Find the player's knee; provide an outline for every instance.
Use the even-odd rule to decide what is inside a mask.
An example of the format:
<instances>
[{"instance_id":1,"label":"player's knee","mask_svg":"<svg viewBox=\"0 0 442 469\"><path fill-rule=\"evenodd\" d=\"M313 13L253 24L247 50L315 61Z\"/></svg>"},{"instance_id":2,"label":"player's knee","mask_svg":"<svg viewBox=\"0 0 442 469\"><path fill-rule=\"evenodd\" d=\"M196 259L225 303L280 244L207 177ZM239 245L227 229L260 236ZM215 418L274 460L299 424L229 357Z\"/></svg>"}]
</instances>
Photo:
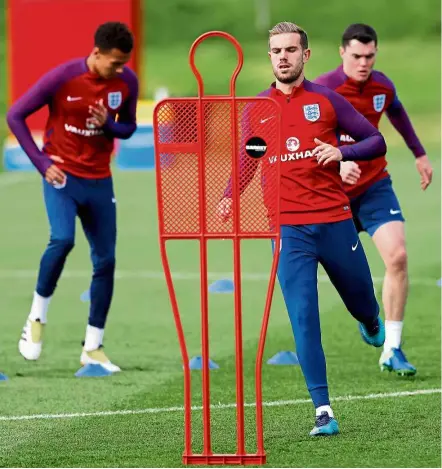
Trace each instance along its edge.
<instances>
[{"instance_id":1,"label":"player's knee","mask_svg":"<svg viewBox=\"0 0 442 469\"><path fill-rule=\"evenodd\" d=\"M105 256L103 257L99 257L94 259L93 263L94 271L94 276L101 275L112 275L115 270L116 261L114 256Z\"/></svg>"},{"instance_id":2,"label":"player's knee","mask_svg":"<svg viewBox=\"0 0 442 469\"><path fill-rule=\"evenodd\" d=\"M407 253L405 246L400 246L391 253L388 258L386 264L387 270L396 271L406 271L407 267L408 258Z\"/></svg>"},{"instance_id":3,"label":"player's knee","mask_svg":"<svg viewBox=\"0 0 442 469\"><path fill-rule=\"evenodd\" d=\"M65 256L67 256L73 248L75 244L74 240L75 239L70 237L66 238L53 238L51 237L49 245L49 249L57 251L60 255Z\"/></svg>"},{"instance_id":4,"label":"player's knee","mask_svg":"<svg viewBox=\"0 0 442 469\"><path fill-rule=\"evenodd\" d=\"M313 304L300 298L295 302L290 305L288 309L291 323L294 330L298 330L304 332L308 329L314 326L315 321L313 319L312 311L314 308Z\"/></svg>"},{"instance_id":5,"label":"player's knee","mask_svg":"<svg viewBox=\"0 0 442 469\"><path fill-rule=\"evenodd\" d=\"M297 311L292 320L292 324L294 328L299 330L304 333L306 333L304 332L312 327L312 322L306 310L302 309Z\"/></svg>"},{"instance_id":6,"label":"player's knee","mask_svg":"<svg viewBox=\"0 0 442 469\"><path fill-rule=\"evenodd\" d=\"M299 277L289 270L282 270L279 272L278 279L284 296L292 297L295 293L297 297L304 297L304 295L308 294L310 289L310 284L305 281L299 279Z\"/></svg>"}]
</instances>

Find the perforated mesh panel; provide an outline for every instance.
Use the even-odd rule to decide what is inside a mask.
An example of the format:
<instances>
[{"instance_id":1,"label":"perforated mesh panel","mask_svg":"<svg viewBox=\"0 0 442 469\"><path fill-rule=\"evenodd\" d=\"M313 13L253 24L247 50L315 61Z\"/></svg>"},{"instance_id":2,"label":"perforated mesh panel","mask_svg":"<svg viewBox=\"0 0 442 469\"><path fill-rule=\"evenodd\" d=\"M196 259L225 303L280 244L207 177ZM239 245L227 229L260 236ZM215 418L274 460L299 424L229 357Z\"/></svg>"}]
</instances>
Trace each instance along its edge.
<instances>
[{"instance_id":1,"label":"perforated mesh panel","mask_svg":"<svg viewBox=\"0 0 442 469\"><path fill-rule=\"evenodd\" d=\"M235 233L235 215L239 216L237 233L247 235L271 233L276 223L279 194L278 165L276 156L280 154L279 143L279 130L280 120L277 103L267 98L237 98L235 103L230 99L216 99L204 98L201 103L196 99L164 101L156 108L154 118L160 225L164 235L190 235L202 232L212 235L226 235ZM234 198L240 194L239 212L234 211ZM235 178L232 172L235 153L238 157Z\"/></svg>"}]
</instances>

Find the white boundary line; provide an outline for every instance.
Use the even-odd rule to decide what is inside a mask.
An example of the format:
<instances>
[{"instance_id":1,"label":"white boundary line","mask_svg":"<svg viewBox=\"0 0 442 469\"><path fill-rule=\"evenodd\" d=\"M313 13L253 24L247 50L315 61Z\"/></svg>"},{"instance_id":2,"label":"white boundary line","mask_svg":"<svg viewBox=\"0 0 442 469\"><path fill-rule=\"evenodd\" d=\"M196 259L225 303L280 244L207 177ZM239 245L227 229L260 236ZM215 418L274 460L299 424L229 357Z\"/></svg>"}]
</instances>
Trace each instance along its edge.
<instances>
[{"instance_id":1,"label":"white boundary line","mask_svg":"<svg viewBox=\"0 0 442 469\"><path fill-rule=\"evenodd\" d=\"M0 421L46 420L51 419L65 419L87 417L118 416L123 415L156 414L160 413L181 412L185 409L181 406L161 408L149 408L134 410L123 410L58 414L39 414L16 416L0 416ZM441 394L442 389L424 389L422 390L384 393L361 395L357 395L339 396L331 399L332 402L344 401L348 402L353 401L377 399L395 398L424 395ZM298 399L294 400L281 400L277 401L263 402L263 407L275 407L311 403L311 399ZM212 409L229 409L237 407L235 403L221 404L210 405ZM202 410L202 406L193 406L192 410L198 411ZM255 407L256 403L245 403L245 407Z\"/></svg>"},{"instance_id":2,"label":"white boundary line","mask_svg":"<svg viewBox=\"0 0 442 469\"><path fill-rule=\"evenodd\" d=\"M117 270L115 274L115 279L128 279L132 280L136 279L165 280L164 272L160 271L139 271ZM0 279L36 279L37 275L37 270L24 270L8 269L6 270L0 270ZM63 278L76 278L80 279L85 278L89 279L92 275L92 271L82 270L67 270L62 273ZM438 278L410 277L410 284L422 286L437 286ZM269 281L269 274L263 273L254 273L242 272L242 279L246 281ZM199 272L173 272L172 276L174 280L199 280L200 276ZM233 280L233 272L209 272L208 275L209 280L214 280L228 278ZM317 280L321 283L331 283L327 275L319 275ZM383 283L383 277L373 277L373 283Z\"/></svg>"}]
</instances>

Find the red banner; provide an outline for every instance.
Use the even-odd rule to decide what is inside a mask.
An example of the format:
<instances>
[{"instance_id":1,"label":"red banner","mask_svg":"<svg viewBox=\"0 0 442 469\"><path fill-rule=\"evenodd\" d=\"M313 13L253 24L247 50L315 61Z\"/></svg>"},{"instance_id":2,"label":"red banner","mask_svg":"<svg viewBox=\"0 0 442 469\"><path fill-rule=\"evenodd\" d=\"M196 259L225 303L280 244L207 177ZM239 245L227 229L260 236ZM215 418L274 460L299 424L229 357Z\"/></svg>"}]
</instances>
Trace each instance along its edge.
<instances>
[{"instance_id":1,"label":"red banner","mask_svg":"<svg viewBox=\"0 0 442 469\"><path fill-rule=\"evenodd\" d=\"M141 48L141 0L7 0L7 8L9 105L18 98L43 75L52 68L70 59L88 55L93 47L93 36L98 25L107 21L120 21L126 23L133 30L135 38L135 52L129 66L139 74L139 57L142 53ZM43 109L28 119L28 123L32 131L41 131L44 127L47 116L47 110Z\"/></svg>"}]
</instances>

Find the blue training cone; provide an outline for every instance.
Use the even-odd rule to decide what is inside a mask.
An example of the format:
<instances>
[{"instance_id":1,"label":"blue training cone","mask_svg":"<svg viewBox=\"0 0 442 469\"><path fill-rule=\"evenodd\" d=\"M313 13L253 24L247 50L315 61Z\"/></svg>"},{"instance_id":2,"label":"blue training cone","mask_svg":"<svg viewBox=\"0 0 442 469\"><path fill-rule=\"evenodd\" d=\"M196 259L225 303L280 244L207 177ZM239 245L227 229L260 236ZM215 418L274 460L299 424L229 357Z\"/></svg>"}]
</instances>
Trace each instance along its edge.
<instances>
[{"instance_id":1,"label":"blue training cone","mask_svg":"<svg viewBox=\"0 0 442 469\"><path fill-rule=\"evenodd\" d=\"M101 365L97 364L87 364L78 370L75 374L76 377L103 377L112 375L113 373L105 368Z\"/></svg>"},{"instance_id":2,"label":"blue training cone","mask_svg":"<svg viewBox=\"0 0 442 469\"><path fill-rule=\"evenodd\" d=\"M0 381L7 381L8 379L8 378L5 374L1 373L0 374Z\"/></svg>"},{"instance_id":3,"label":"blue training cone","mask_svg":"<svg viewBox=\"0 0 442 469\"><path fill-rule=\"evenodd\" d=\"M232 280L228 279L220 279L222 280L217 280L213 282L213 283L209 285L208 290L211 293L233 293L234 291L234 284Z\"/></svg>"},{"instance_id":4,"label":"blue training cone","mask_svg":"<svg viewBox=\"0 0 442 469\"><path fill-rule=\"evenodd\" d=\"M267 364L276 365L299 365L299 361L296 354L294 352L290 351L283 351L279 352L267 361Z\"/></svg>"},{"instance_id":5,"label":"blue training cone","mask_svg":"<svg viewBox=\"0 0 442 469\"><path fill-rule=\"evenodd\" d=\"M437 281L437 285L440 287L442 287L442 278Z\"/></svg>"},{"instance_id":6,"label":"blue training cone","mask_svg":"<svg viewBox=\"0 0 442 469\"><path fill-rule=\"evenodd\" d=\"M90 301L90 290L88 289L81 294L80 298L82 302L86 302Z\"/></svg>"},{"instance_id":7,"label":"blue training cone","mask_svg":"<svg viewBox=\"0 0 442 469\"><path fill-rule=\"evenodd\" d=\"M203 367L203 361L202 356L194 356L189 362L189 366L191 370L201 370ZM219 369L219 365L209 358L209 369Z\"/></svg>"}]
</instances>

